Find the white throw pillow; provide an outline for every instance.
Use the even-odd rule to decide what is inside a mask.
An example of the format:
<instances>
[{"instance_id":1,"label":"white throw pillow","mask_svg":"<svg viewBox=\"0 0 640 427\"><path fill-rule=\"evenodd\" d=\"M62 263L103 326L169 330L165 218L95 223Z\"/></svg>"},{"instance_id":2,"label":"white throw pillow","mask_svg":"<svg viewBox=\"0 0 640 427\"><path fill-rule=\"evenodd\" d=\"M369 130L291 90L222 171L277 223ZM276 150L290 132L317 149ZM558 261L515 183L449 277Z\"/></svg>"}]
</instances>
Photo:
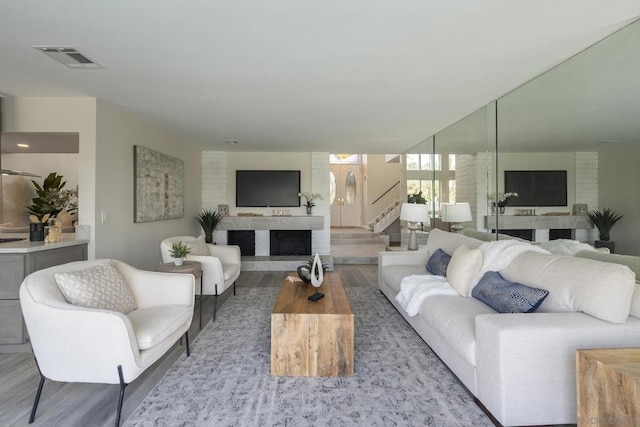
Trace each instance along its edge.
<instances>
[{"instance_id":1,"label":"white throw pillow","mask_svg":"<svg viewBox=\"0 0 640 427\"><path fill-rule=\"evenodd\" d=\"M191 249L189 255L200 256L210 256L209 250L207 244L202 236L197 238L186 243L187 247Z\"/></svg>"},{"instance_id":2,"label":"white throw pillow","mask_svg":"<svg viewBox=\"0 0 640 427\"><path fill-rule=\"evenodd\" d=\"M436 228L430 230L426 245L426 248L429 254L434 254L437 249L441 249L446 253L450 255L461 245L465 245L470 248L478 248L483 242L483 241L466 236L462 234L447 232Z\"/></svg>"},{"instance_id":3,"label":"white throw pillow","mask_svg":"<svg viewBox=\"0 0 640 427\"><path fill-rule=\"evenodd\" d=\"M466 297L471 295L472 287L475 278L482 266L483 259L482 252L478 249L471 249L467 246L463 244L454 251L448 266L446 276L449 283L459 294Z\"/></svg>"},{"instance_id":4,"label":"white throw pillow","mask_svg":"<svg viewBox=\"0 0 640 427\"><path fill-rule=\"evenodd\" d=\"M81 271L64 273L56 273L54 277L66 300L72 304L92 308L117 311L125 314L137 308L136 302L132 292L122 276L111 261Z\"/></svg>"}]
</instances>

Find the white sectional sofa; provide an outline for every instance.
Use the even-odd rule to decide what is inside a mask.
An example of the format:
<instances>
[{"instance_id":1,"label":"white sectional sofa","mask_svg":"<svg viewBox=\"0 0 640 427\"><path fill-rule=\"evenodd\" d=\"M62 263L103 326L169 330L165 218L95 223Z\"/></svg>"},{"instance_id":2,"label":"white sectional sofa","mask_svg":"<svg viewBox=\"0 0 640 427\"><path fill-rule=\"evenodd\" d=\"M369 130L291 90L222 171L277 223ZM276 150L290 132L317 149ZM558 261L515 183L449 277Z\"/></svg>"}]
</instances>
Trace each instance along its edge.
<instances>
[{"instance_id":1,"label":"white sectional sofa","mask_svg":"<svg viewBox=\"0 0 640 427\"><path fill-rule=\"evenodd\" d=\"M411 275L428 275L425 266L429 258L439 248L451 256L459 246L485 249L486 243L464 235L432 230L425 249L412 252L382 252L379 256L379 288L416 331L465 386L501 425L532 425L576 423L576 374L575 365L576 349L591 348L640 346L640 289L633 271L624 265L571 256L563 256L524 250L499 271L505 279L548 291L548 295L535 313L499 313L475 297L458 295L434 295L422 300L416 316L409 316L395 297L400 292L402 279ZM447 271L447 277L451 272L452 260ZM637 262L637 256L625 261Z\"/></svg>"}]
</instances>

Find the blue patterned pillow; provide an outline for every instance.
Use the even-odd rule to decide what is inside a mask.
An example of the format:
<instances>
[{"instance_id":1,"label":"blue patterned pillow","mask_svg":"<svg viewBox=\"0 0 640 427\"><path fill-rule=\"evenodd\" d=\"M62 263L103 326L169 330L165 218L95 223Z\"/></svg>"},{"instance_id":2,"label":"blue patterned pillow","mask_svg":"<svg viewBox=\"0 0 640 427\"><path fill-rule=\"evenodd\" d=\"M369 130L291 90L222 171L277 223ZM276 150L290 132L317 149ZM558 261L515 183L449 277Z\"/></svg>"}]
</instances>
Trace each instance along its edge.
<instances>
[{"instance_id":1,"label":"blue patterned pillow","mask_svg":"<svg viewBox=\"0 0 640 427\"><path fill-rule=\"evenodd\" d=\"M437 249L427 262L426 267L427 271L434 275L441 276L446 276L447 267L452 257L440 249Z\"/></svg>"},{"instance_id":2,"label":"blue patterned pillow","mask_svg":"<svg viewBox=\"0 0 640 427\"><path fill-rule=\"evenodd\" d=\"M515 283L507 281L497 272L488 271L481 279L472 291L472 296L488 305L495 310L501 313L532 313L537 309L549 293L545 290L529 287L519 283Z\"/></svg>"}]
</instances>

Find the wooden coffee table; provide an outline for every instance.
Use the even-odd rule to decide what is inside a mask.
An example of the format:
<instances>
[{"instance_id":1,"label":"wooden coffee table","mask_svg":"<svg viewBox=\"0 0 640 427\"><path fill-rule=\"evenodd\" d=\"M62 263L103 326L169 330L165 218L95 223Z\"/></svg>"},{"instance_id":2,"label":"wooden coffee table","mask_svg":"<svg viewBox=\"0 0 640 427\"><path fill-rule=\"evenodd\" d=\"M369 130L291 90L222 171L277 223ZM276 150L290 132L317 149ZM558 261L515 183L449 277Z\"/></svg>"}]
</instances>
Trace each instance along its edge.
<instances>
[{"instance_id":1,"label":"wooden coffee table","mask_svg":"<svg viewBox=\"0 0 640 427\"><path fill-rule=\"evenodd\" d=\"M306 299L316 291L312 286L299 281L295 282L285 279L271 316L271 374L281 376L352 376L354 371L354 316L338 273L326 273L323 283L319 289L325 296L317 302L312 302ZM294 272L288 276L298 277Z\"/></svg>"}]
</instances>

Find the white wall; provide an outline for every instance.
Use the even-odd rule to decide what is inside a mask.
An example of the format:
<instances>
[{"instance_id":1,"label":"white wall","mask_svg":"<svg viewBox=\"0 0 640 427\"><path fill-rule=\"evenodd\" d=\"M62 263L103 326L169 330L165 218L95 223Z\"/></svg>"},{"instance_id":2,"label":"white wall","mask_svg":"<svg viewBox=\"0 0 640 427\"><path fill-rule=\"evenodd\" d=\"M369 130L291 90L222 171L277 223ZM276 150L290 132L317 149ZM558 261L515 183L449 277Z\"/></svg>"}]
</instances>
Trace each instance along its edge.
<instances>
[{"instance_id":1,"label":"white wall","mask_svg":"<svg viewBox=\"0 0 640 427\"><path fill-rule=\"evenodd\" d=\"M8 132L76 132L79 136L78 174L79 192L79 200L78 221L89 228L90 240L88 247L88 254L90 259L95 257L95 197L96 157L95 153L96 141L96 99L87 97L77 98L11 97L5 97L3 107L3 131Z\"/></svg>"},{"instance_id":2,"label":"white wall","mask_svg":"<svg viewBox=\"0 0 640 427\"><path fill-rule=\"evenodd\" d=\"M162 238L174 235L199 234L198 224L192 218L200 210L201 180L200 150L187 145L190 139L182 135L176 135L156 123L152 123L131 112L93 98L62 98L19 97L4 99L4 132L76 132L79 136L79 152L76 163L79 192L79 223L89 228L89 259L107 257L118 258L139 268L150 269L161 262L159 245ZM185 168L185 216L181 219L138 224L133 224L133 147L138 144L183 160ZM101 211L109 213L109 222L103 225L99 220Z\"/></svg>"},{"instance_id":3,"label":"white wall","mask_svg":"<svg viewBox=\"0 0 640 427\"><path fill-rule=\"evenodd\" d=\"M95 220L96 258L115 258L123 260L139 268L150 269L161 262L160 251L160 243L163 238L179 235L199 235L200 228L193 218L201 208L201 150L190 146L184 136L174 134L157 124L151 123L137 115L106 102L98 101L96 137L97 144L96 155L99 160L96 165L96 193ZM139 145L182 160L184 164L184 218L141 223L134 223L134 166L133 145ZM102 211L108 214L109 222L102 224Z\"/></svg>"},{"instance_id":4,"label":"white wall","mask_svg":"<svg viewBox=\"0 0 640 427\"><path fill-rule=\"evenodd\" d=\"M504 192L504 170L567 170L567 206L563 207L536 207L535 210L538 215L550 212L568 211L570 212L575 201L575 153L498 153L498 192ZM507 207L506 212L507 215L513 215L516 208Z\"/></svg>"},{"instance_id":5,"label":"white wall","mask_svg":"<svg viewBox=\"0 0 640 427\"><path fill-rule=\"evenodd\" d=\"M6 153L2 155L2 168L23 171L27 171L41 176L41 178L34 178L19 176L2 176L4 215L4 222L10 222L17 226L26 226L29 222L25 208L32 204L32 199L36 194L31 180L41 185L48 174L54 172L63 176L66 183L65 189L74 189L78 184L78 162L79 154L75 153L68 154L56 153L43 154L39 153L30 154L16 153Z\"/></svg>"},{"instance_id":6,"label":"white wall","mask_svg":"<svg viewBox=\"0 0 640 427\"><path fill-rule=\"evenodd\" d=\"M235 178L236 170L301 170L301 192L319 193L323 196L323 200L317 201L313 214L324 217L324 230L312 230L312 250L324 255L330 253L330 220L328 179L329 175L329 153L235 152L220 152L208 151L202 153L202 170L203 182L202 193L203 207L210 209L217 209L219 204L228 204L230 215L234 216L240 213L254 213L270 216L273 212L273 208L248 207L235 207L235 193L236 189ZM306 208L302 206L287 208L292 216L306 215ZM226 232L219 230L214 233L214 241L226 244Z\"/></svg>"},{"instance_id":7,"label":"white wall","mask_svg":"<svg viewBox=\"0 0 640 427\"><path fill-rule=\"evenodd\" d=\"M604 207L612 209L625 216L611 229L611 240L616 241L616 253L640 256L640 168L638 164L640 158L640 146L612 151L599 152L599 200L600 208Z\"/></svg>"},{"instance_id":8,"label":"white wall","mask_svg":"<svg viewBox=\"0 0 640 427\"><path fill-rule=\"evenodd\" d=\"M363 162L365 166L364 173L364 181L363 190L364 194L363 219L363 224L367 224L374 220L377 216L391 204L397 201L401 203L404 199L402 190L404 186L399 184L395 187L374 205L371 204L396 183L402 179L402 164L397 160L397 156L392 156L380 154L363 155ZM393 162L386 162L389 157Z\"/></svg>"}]
</instances>

